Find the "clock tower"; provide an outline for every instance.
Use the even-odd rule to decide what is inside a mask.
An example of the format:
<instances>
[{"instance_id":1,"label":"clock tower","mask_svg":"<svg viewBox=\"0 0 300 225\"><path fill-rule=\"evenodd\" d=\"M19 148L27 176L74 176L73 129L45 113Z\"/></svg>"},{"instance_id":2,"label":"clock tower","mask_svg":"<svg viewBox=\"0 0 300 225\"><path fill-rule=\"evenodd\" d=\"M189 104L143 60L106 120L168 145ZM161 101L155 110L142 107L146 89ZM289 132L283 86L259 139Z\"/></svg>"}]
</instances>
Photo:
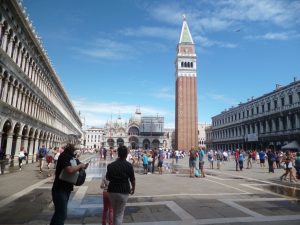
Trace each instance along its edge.
<instances>
[{"instance_id":1,"label":"clock tower","mask_svg":"<svg viewBox=\"0 0 300 225\"><path fill-rule=\"evenodd\" d=\"M175 133L176 149L188 151L193 146L198 147L198 119L197 96L197 85L196 60L195 45L192 38L185 16L183 16L183 22L179 42L177 46L176 69L176 106L175 114L176 112L175 123Z\"/></svg>"}]
</instances>

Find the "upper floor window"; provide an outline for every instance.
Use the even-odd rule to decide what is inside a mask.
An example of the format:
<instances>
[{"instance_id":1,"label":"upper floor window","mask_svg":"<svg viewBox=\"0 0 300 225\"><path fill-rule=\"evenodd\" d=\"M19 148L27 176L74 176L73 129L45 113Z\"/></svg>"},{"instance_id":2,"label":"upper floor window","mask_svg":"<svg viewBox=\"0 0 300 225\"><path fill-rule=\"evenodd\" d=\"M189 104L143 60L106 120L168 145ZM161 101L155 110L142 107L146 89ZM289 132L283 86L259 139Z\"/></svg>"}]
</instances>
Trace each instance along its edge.
<instances>
[{"instance_id":1,"label":"upper floor window","mask_svg":"<svg viewBox=\"0 0 300 225\"><path fill-rule=\"evenodd\" d=\"M257 105L256 110L257 115L259 112L259 107Z\"/></svg>"},{"instance_id":2,"label":"upper floor window","mask_svg":"<svg viewBox=\"0 0 300 225\"><path fill-rule=\"evenodd\" d=\"M289 104L293 104L293 96L291 95L289 95Z\"/></svg>"},{"instance_id":3,"label":"upper floor window","mask_svg":"<svg viewBox=\"0 0 300 225\"><path fill-rule=\"evenodd\" d=\"M251 108L251 115L254 115L254 108Z\"/></svg>"},{"instance_id":4,"label":"upper floor window","mask_svg":"<svg viewBox=\"0 0 300 225\"><path fill-rule=\"evenodd\" d=\"M281 99L281 106L284 106L285 105L285 101L283 96Z\"/></svg>"},{"instance_id":5,"label":"upper floor window","mask_svg":"<svg viewBox=\"0 0 300 225\"><path fill-rule=\"evenodd\" d=\"M247 110L247 117L249 117L249 110Z\"/></svg>"},{"instance_id":6,"label":"upper floor window","mask_svg":"<svg viewBox=\"0 0 300 225\"><path fill-rule=\"evenodd\" d=\"M262 105L262 112L264 112L264 105Z\"/></svg>"},{"instance_id":7,"label":"upper floor window","mask_svg":"<svg viewBox=\"0 0 300 225\"><path fill-rule=\"evenodd\" d=\"M277 100L274 100L274 107L276 110L277 106Z\"/></svg>"},{"instance_id":8,"label":"upper floor window","mask_svg":"<svg viewBox=\"0 0 300 225\"><path fill-rule=\"evenodd\" d=\"M269 101L267 104L268 111L270 111L271 107L271 105Z\"/></svg>"}]
</instances>

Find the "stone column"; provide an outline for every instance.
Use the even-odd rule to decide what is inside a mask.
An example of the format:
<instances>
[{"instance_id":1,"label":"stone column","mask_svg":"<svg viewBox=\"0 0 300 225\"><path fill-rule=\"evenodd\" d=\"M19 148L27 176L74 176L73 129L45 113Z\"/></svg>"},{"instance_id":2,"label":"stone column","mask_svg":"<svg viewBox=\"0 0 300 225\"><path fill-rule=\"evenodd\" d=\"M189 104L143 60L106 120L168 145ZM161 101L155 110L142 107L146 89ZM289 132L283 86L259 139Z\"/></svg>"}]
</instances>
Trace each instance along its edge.
<instances>
[{"instance_id":1,"label":"stone column","mask_svg":"<svg viewBox=\"0 0 300 225\"><path fill-rule=\"evenodd\" d=\"M19 53L18 51L18 55L17 58L18 56L17 64L20 68L21 67L22 59L22 49L21 47Z\"/></svg>"},{"instance_id":2,"label":"stone column","mask_svg":"<svg viewBox=\"0 0 300 225\"><path fill-rule=\"evenodd\" d=\"M272 132L276 132L276 124L274 119L270 120L272 121Z\"/></svg>"},{"instance_id":3,"label":"stone column","mask_svg":"<svg viewBox=\"0 0 300 225\"><path fill-rule=\"evenodd\" d=\"M14 90L15 88L12 102L12 106L15 107L16 107L17 98L19 93L19 89L16 85L15 87Z\"/></svg>"},{"instance_id":4,"label":"stone column","mask_svg":"<svg viewBox=\"0 0 300 225\"><path fill-rule=\"evenodd\" d=\"M298 129L300 128L300 122L299 113L295 113L295 128Z\"/></svg>"},{"instance_id":5,"label":"stone column","mask_svg":"<svg viewBox=\"0 0 300 225\"><path fill-rule=\"evenodd\" d=\"M32 74L31 76L32 70L32 62L29 63L28 75L31 80L32 76Z\"/></svg>"},{"instance_id":6,"label":"stone column","mask_svg":"<svg viewBox=\"0 0 300 225\"><path fill-rule=\"evenodd\" d=\"M8 80L6 79L4 79L4 86L2 91L1 100L5 102L6 100L7 93L8 89Z\"/></svg>"},{"instance_id":7,"label":"stone column","mask_svg":"<svg viewBox=\"0 0 300 225\"><path fill-rule=\"evenodd\" d=\"M26 62L27 58L26 60L27 56L26 58L26 51L24 51L24 53L22 57L22 64L21 68L23 72L25 72Z\"/></svg>"},{"instance_id":8,"label":"stone column","mask_svg":"<svg viewBox=\"0 0 300 225\"><path fill-rule=\"evenodd\" d=\"M282 131L283 131L283 122L282 117L279 117L279 130Z\"/></svg>"},{"instance_id":9,"label":"stone column","mask_svg":"<svg viewBox=\"0 0 300 225\"><path fill-rule=\"evenodd\" d=\"M264 133L265 131L263 129L263 122L261 120L259 123L260 129L260 133Z\"/></svg>"},{"instance_id":10,"label":"stone column","mask_svg":"<svg viewBox=\"0 0 300 225\"><path fill-rule=\"evenodd\" d=\"M2 49L6 52L7 43L8 35L8 29L4 31L4 34L2 40L2 46L1 44Z\"/></svg>"},{"instance_id":11,"label":"stone column","mask_svg":"<svg viewBox=\"0 0 300 225\"><path fill-rule=\"evenodd\" d=\"M13 60L16 64L17 62L18 54L19 42L17 42L16 41L14 50L13 55Z\"/></svg>"},{"instance_id":12,"label":"stone column","mask_svg":"<svg viewBox=\"0 0 300 225\"><path fill-rule=\"evenodd\" d=\"M14 41L12 37L11 37L8 43L8 46L7 53L10 58L12 55L13 45L13 41Z\"/></svg>"},{"instance_id":13,"label":"stone column","mask_svg":"<svg viewBox=\"0 0 300 225\"><path fill-rule=\"evenodd\" d=\"M19 135L17 136L16 147L15 152L15 156L18 156L20 151L21 143L21 135Z\"/></svg>"},{"instance_id":14,"label":"stone column","mask_svg":"<svg viewBox=\"0 0 300 225\"><path fill-rule=\"evenodd\" d=\"M12 94L13 90L12 92L13 87L12 83L9 83L8 86L8 92L7 101L5 101L9 104L11 104L12 96Z\"/></svg>"},{"instance_id":15,"label":"stone column","mask_svg":"<svg viewBox=\"0 0 300 225\"><path fill-rule=\"evenodd\" d=\"M270 130L270 129L268 121L265 121L266 125L266 133L271 131Z\"/></svg>"},{"instance_id":16,"label":"stone column","mask_svg":"<svg viewBox=\"0 0 300 225\"><path fill-rule=\"evenodd\" d=\"M285 116L287 117L287 130L293 129L292 128L290 117L289 115Z\"/></svg>"},{"instance_id":17,"label":"stone column","mask_svg":"<svg viewBox=\"0 0 300 225\"><path fill-rule=\"evenodd\" d=\"M17 107L21 112L23 107L24 101L24 93L21 87L20 92L19 98L18 101L18 105Z\"/></svg>"},{"instance_id":18,"label":"stone column","mask_svg":"<svg viewBox=\"0 0 300 225\"><path fill-rule=\"evenodd\" d=\"M13 133L9 133L7 136L7 143L5 152L6 152L7 157L10 157L12 152L12 145L13 137Z\"/></svg>"},{"instance_id":19,"label":"stone column","mask_svg":"<svg viewBox=\"0 0 300 225\"><path fill-rule=\"evenodd\" d=\"M37 154L38 149L39 145L38 147L39 142L39 138L36 138L34 141L33 149L31 150L33 150L32 155L32 160L33 162L37 160L36 159L35 155Z\"/></svg>"}]
</instances>

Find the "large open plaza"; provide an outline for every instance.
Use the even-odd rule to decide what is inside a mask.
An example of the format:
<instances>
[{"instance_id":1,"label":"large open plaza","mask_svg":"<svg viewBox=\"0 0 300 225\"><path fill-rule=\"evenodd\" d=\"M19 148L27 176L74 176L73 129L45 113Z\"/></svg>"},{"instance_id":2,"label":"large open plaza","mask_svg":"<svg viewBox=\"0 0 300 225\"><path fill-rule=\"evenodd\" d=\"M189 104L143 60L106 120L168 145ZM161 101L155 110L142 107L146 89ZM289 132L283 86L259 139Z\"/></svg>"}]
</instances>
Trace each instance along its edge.
<instances>
[{"instance_id":1,"label":"large open plaza","mask_svg":"<svg viewBox=\"0 0 300 225\"><path fill-rule=\"evenodd\" d=\"M279 176L283 173L283 169L276 169L274 174L269 174L267 167L261 169L259 164L253 164L253 169L245 169L239 172L235 171L235 164L234 160L222 163L220 170L208 168L208 163L206 163L206 178L189 178L187 157L179 160L178 164L172 163L172 159L166 159L164 163L164 170L163 175L159 175L157 171L153 174L144 175L141 166L135 166L136 182L136 192L129 199L125 209L124 224L141 225L165 225L214 224L299 224L300 218L300 182L291 184L286 181L280 181ZM51 189L53 181L53 176L47 178L48 170L41 174L35 164L28 164L20 171L16 169L1 176L0 224L48 224L53 213L53 205L51 199ZM81 160L87 160L92 158L92 162L87 171L87 179L84 185L77 187L71 196L68 208L68 217L66 221L66 225L77 224L83 224L92 225L101 224L102 210L103 205L100 185L102 177L106 172L106 164L112 161L101 160L97 155L88 153L81 156ZM53 173L53 169L49 170Z\"/></svg>"}]
</instances>

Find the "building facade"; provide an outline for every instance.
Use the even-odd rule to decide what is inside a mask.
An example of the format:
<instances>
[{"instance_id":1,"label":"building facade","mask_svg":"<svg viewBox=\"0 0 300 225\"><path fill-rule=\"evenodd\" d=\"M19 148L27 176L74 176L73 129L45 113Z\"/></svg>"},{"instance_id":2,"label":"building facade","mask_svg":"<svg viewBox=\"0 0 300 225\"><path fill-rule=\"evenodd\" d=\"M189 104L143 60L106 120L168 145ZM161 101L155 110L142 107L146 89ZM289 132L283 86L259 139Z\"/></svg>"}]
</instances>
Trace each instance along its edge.
<instances>
[{"instance_id":1,"label":"building facade","mask_svg":"<svg viewBox=\"0 0 300 225\"><path fill-rule=\"evenodd\" d=\"M189 150L193 146L198 146L198 119L197 96L197 85L196 60L195 45L188 27L187 21L184 16L183 23L180 38L177 48L176 69L176 93L175 116L175 145L176 149L183 150Z\"/></svg>"},{"instance_id":2,"label":"building facade","mask_svg":"<svg viewBox=\"0 0 300 225\"><path fill-rule=\"evenodd\" d=\"M208 130L209 140L212 148L219 149L230 149L232 150L238 148L249 149L268 148L279 149L284 145L292 141L300 141L300 82L295 79L293 82L285 86L279 86L277 85L275 90L260 97L250 99L245 103L241 103L237 106L224 111L220 114L212 117L212 126L211 130Z\"/></svg>"},{"instance_id":3,"label":"building facade","mask_svg":"<svg viewBox=\"0 0 300 225\"><path fill-rule=\"evenodd\" d=\"M35 160L34 155L39 147L44 144L47 147L61 146L70 142L75 144L79 144L82 133L81 127L82 123L51 64L46 52L41 43L40 39L37 35L27 13L21 4L15 0L1 0L0 9L0 99L0 137L1 149L12 159L16 158L21 147L25 148L29 155L29 159Z\"/></svg>"},{"instance_id":4,"label":"building facade","mask_svg":"<svg viewBox=\"0 0 300 225\"><path fill-rule=\"evenodd\" d=\"M83 147L91 149L99 149L100 147L104 147L108 149L112 148L116 149L119 145L123 145L127 146L131 149L136 149L141 148L145 149L162 148L166 148L171 149L174 144L174 129L164 129L164 117L156 116L142 116L140 110L141 109L137 109L134 115L130 118L128 122L123 120L119 114L118 118L115 120L110 120L105 124L103 128L93 128L87 129L83 132L85 133L84 138Z\"/></svg>"},{"instance_id":5,"label":"building facade","mask_svg":"<svg viewBox=\"0 0 300 225\"><path fill-rule=\"evenodd\" d=\"M198 126L198 143L199 147L204 148L206 148L206 142L207 138L206 131L207 127L209 127L212 125L204 123L199 123Z\"/></svg>"}]
</instances>

